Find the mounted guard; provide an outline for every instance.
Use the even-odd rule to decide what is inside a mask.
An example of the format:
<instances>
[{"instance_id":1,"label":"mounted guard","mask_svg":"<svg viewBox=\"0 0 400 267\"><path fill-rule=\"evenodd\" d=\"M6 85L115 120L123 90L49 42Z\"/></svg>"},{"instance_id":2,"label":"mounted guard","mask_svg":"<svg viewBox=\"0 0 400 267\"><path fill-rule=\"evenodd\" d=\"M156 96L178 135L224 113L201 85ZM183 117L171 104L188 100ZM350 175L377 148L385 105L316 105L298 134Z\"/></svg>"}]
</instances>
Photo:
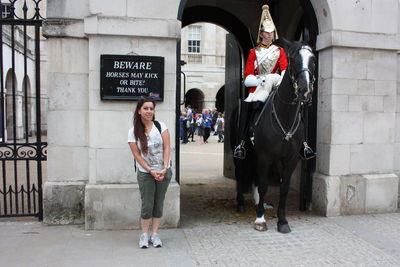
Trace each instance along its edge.
<instances>
[{"instance_id":1,"label":"mounted guard","mask_svg":"<svg viewBox=\"0 0 400 267\"><path fill-rule=\"evenodd\" d=\"M284 49L274 44L273 41L278 38L277 31L269 11L269 5L263 5L257 41L258 45L254 48L250 50L244 72L245 79L244 83L246 87L249 87L249 94L247 98L241 102L239 122L239 137L240 143L235 147L234 154L235 158L243 159L246 157L245 144L245 140L250 127L254 122L256 110L260 110L270 93L272 89L278 87L287 68L288 64Z\"/></svg>"},{"instance_id":2,"label":"mounted guard","mask_svg":"<svg viewBox=\"0 0 400 267\"><path fill-rule=\"evenodd\" d=\"M303 41L295 41L291 42L283 38L271 43L276 36L276 30L268 10L268 6L263 6L263 12L260 25L259 40L259 45L250 51L245 70L245 86L251 86L249 95L242 103L240 116L235 110L232 114L231 125L231 140L241 142L238 146L232 145L234 152L235 175L237 182L237 212L244 212L244 200L243 193L248 191L251 182L255 186L258 198L255 197L257 217L255 221L255 229L261 231L267 230L267 225L264 217L266 192L269 186L279 186L280 190L279 204L277 210L277 230L282 233L287 233L291 231L286 216L286 203L291 177L301 156L306 159L316 155L307 144L306 130L307 126L303 118L303 112L312 102L312 94L314 90L316 58L312 49L308 44L308 34L306 28L303 37ZM250 138L254 145L246 143L247 155L245 149L245 140L249 140L248 131L252 134ZM251 132L248 124L254 123L254 117L258 117ZM235 127L238 116L239 118L239 128ZM262 106L261 112L254 112ZM298 155L301 150L303 155Z\"/></svg>"}]
</instances>

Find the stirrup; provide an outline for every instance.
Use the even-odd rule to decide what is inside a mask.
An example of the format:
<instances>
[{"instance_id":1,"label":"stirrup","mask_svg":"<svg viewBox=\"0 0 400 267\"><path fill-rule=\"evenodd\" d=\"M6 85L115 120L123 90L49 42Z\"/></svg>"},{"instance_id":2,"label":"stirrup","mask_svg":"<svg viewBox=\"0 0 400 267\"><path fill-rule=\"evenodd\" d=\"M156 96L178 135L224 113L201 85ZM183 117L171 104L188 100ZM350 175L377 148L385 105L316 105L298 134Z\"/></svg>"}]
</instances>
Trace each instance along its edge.
<instances>
[{"instance_id":1,"label":"stirrup","mask_svg":"<svg viewBox=\"0 0 400 267\"><path fill-rule=\"evenodd\" d=\"M303 142L304 147L303 154L304 159L307 160L311 159L315 157L316 157L316 153L311 149L312 148L308 146L307 142Z\"/></svg>"},{"instance_id":2,"label":"stirrup","mask_svg":"<svg viewBox=\"0 0 400 267\"><path fill-rule=\"evenodd\" d=\"M237 145L234 151L233 156L235 158L241 159L245 159L246 155L246 151L244 147L244 143L246 142L242 141L241 142L238 146Z\"/></svg>"}]
</instances>

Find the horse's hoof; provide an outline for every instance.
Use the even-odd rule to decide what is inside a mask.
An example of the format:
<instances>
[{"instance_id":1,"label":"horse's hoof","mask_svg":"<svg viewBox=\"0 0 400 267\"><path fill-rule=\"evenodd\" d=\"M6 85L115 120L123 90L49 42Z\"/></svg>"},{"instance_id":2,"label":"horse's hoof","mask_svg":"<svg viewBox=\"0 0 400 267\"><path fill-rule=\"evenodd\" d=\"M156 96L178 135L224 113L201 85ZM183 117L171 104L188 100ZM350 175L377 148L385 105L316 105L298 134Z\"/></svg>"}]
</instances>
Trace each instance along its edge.
<instances>
[{"instance_id":1,"label":"horse's hoof","mask_svg":"<svg viewBox=\"0 0 400 267\"><path fill-rule=\"evenodd\" d=\"M264 223L255 223L255 224L254 228L258 231L266 231L268 230L266 222L262 222Z\"/></svg>"},{"instance_id":2,"label":"horse's hoof","mask_svg":"<svg viewBox=\"0 0 400 267\"><path fill-rule=\"evenodd\" d=\"M290 226L289 228L289 224L285 224L281 225L279 224L277 225L278 231L278 232L283 233L290 233L291 231Z\"/></svg>"},{"instance_id":3,"label":"horse's hoof","mask_svg":"<svg viewBox=\"0 0 400 267\"><path fill-rule=\"evenodd\" d=\"M237 205L236 210L238 213L244 213L245 211L245 206L243 205Z\"/></svg>"}]
</instances>

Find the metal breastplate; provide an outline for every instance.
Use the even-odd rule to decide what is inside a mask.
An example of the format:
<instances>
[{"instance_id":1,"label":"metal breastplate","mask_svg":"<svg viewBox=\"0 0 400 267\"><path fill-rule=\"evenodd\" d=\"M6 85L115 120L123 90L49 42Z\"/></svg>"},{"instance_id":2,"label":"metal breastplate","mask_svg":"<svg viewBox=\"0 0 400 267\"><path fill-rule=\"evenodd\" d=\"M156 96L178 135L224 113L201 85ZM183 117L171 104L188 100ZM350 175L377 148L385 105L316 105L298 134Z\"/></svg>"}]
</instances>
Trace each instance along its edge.
<instances>
[{"instance_id":1,"label":"metal breastplate","mask_svg":"<svg viewBox=\"0 0 400 267\"><path fill-rule=\"evenodd\" d=\"M258 61L259 67L258 66L259 71L259 74L270 74L275 66L278 60L280 55L280 51L278 47L274 45L272 45L274 46L269 48L261 47L257 47L255 50L256 55L259 62ZM267 57L263 60L260 60L260 58L264 58L262 57Z\"/></svg>"}]
</instances>

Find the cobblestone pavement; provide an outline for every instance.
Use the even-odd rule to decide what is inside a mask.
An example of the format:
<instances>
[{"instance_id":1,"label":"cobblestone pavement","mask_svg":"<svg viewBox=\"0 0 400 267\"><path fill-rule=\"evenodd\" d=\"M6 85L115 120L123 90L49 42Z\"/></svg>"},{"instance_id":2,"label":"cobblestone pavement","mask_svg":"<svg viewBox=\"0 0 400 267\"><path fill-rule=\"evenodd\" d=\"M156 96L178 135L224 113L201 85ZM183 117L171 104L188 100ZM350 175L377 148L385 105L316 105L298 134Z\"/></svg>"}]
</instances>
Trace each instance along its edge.
<instances>
[{"instance_id":1,"label":"cobblestone pavement","mask_svg":"<svg viewBox=\"0 0 400 267\"><path fill-rule=\"evenodd\" d=\"M309 212L300 212L297 205L298 195L294 192L289 192L287 216L292 232L288 234L278 233L276 229L276 209L266 210L266 217L269 230L265 232L259 232L253 229L253 223L255 219L255 208L250 197L246 198L247 209L244 214L235 213L235 181L221 177L186 179L182 178L181 191L181 205L182 209L181 226L186 238L189 242L190 254L198 266L253 266L257 265L266 266L400 266L400 213L372 215L344 216L332 218L321 217ZM267 195L267 202L276 207L278 200L278 188L271 188ZM215 158L215 149L211 148L210 156Z\"/></svg>"},{"instance_id":2,"label":"cobblestone pavement","mask_svg":"<svg viewBox=\"0 0 400 267\"><path fill-rule=\"evenodd\" d=\"M38 222L5 222L0 219L0 266L10 267L19 266L37 267L122 266L185 266L351 266L400 266L400 213L369 215L343 216L330 218L318 216L310 212L299 212L297 206L298 195L293 191L289 192L287 216L292 232L286 235L276 232L276 222L275 209L266 210L266 217L269 230L264 232L254 231L255 208L249 195L246 200L247 210L244 214L236 214L235 209L235 181L222 177L220 166L221 146L211 139L209 144L202 146L192 144L184 149L182 154L191 155L195 160L196 166L187 159L182 159L183 174L181 182L181 223L179 229L161 229L160 233L165 246L160 249L150 248L143 251L137 246L140 230L108 231L85 231L83 226L46 226ZM267 193L267 202L276 208L278 192L275 187ZM207 167L200 166L203 158L211 160L204 163ZM206 173L205 168L213 170L212 175ZM201 154L187 153L197 149ZM194 175L196 168L200 171L198 176ZM185 174L185 167L191 167Z\"/></svg>"},{"instance_id":3,"label":"cobblestone pavement","mask_svg":"<svg viewBox=\"0 0 400 267\"><path fill-rule=\"evenodd\" d=\"M225 183L221 177L221 182L207 183L200 185L183 185L182 192L182 229L189 243L190 254L199 266L252 266L258 264L262 266L400 266L400 213L373 215L345 216L333 218L321 217L308 212L298 212L295 204L296 194L292 193L288 213L288 220L293 231L289 234L281 234L276 231L276 221L275 210L266 210L269 231L260 232L253 230L253 222L255 218L255 211L251 201L247 201L250 206L245 214L239 215L234 210L234 198L224 198L220 193L224 192L230 196L228 192L232 186L231 182ZM272 192L272 202L276 201L277 192ZM226 190L225 184L229 185Z\"/></svg>"}]
</instances>

